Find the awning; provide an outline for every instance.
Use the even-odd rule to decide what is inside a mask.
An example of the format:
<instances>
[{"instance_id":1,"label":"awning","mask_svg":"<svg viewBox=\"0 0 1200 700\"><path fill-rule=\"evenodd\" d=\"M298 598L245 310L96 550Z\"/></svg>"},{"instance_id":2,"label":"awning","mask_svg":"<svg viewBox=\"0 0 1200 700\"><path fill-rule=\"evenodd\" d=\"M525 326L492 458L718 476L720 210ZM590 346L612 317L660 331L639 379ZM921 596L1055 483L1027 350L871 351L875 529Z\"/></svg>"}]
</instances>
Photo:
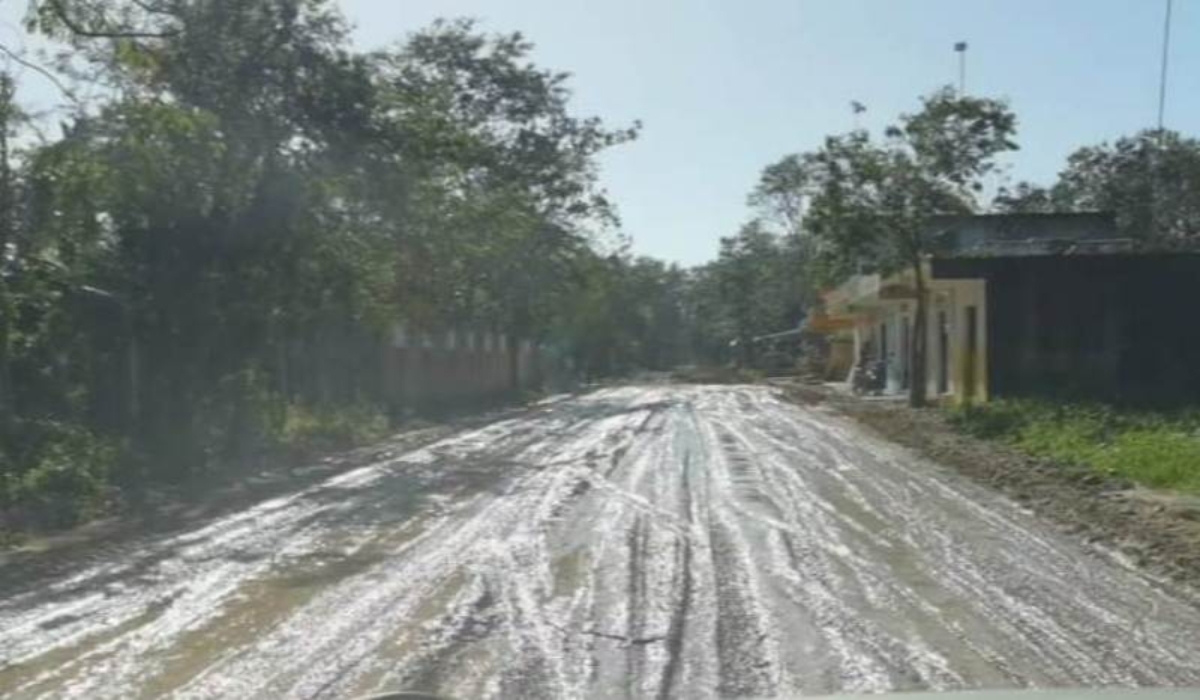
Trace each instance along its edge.
<instances>
[{"instance_id":1,"label":"awning","mask_svg":"<svg viewBox=\"0 0 1200 700\"><path fill-rule=\"evenodd\" d=\"M854 316L833 316L823 313L815 313L806 320L806 328L811 331L821 333L831 333L840 331L853 329L858 323L858 318Z\"/></svg>"}]
</instances>

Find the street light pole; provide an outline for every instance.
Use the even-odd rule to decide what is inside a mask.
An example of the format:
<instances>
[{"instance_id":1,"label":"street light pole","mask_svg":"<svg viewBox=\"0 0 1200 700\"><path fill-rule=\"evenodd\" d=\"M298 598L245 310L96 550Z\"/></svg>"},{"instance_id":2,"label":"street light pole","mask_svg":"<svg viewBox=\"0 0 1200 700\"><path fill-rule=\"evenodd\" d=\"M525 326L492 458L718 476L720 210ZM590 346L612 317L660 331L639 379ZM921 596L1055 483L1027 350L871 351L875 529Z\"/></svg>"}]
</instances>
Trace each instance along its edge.
<instances>
[{"instance_id":1,"label":"street light pole","mask_svg":"<svg viewBox=\"0 0 1200 700\"><path fill-rule=\"evenodd\" d=\"M965 90L966 68L965 58L968 45L966 41L955 42L954 49L959 57L959 99L965 98Z\"/></svg>"},{"instance_id":2,"label":"street light pole","mask_svg":"<svg viewBox=\"0 0 1200 700\"><path fill-rule=\"evenodd\" d=\"M1168 67L1170 34L1172 14L1172 0L1166 0L1166 8L1163 33L1161 65L1160 72L1160 83L1157 128L1159 139L1161 144L1164 125L1164 120Z\"/></svg>"}]
</instances>

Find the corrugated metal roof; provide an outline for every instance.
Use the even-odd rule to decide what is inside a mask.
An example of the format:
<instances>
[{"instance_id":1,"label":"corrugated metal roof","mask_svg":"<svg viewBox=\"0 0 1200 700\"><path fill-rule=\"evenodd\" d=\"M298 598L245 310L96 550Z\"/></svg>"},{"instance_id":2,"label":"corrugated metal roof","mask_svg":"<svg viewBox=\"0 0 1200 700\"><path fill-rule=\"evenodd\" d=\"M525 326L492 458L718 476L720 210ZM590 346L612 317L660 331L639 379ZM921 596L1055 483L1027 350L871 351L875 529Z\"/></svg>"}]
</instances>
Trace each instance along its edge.
<instances>
[{"instance_id":1,"label":"corrugated metal roof","mask_svg":"<svg viewBox=\"0 0 1200 700\"><path fill-rule=\"evenodd\" d=\"M1118 237L1112 214L1097 213L1011 214L935 217L931 224L935 230L932 251L935 257L1016 257L1070 255L1099 255L1136 252L1136 241Z\"/></svg>"}]
</instances>

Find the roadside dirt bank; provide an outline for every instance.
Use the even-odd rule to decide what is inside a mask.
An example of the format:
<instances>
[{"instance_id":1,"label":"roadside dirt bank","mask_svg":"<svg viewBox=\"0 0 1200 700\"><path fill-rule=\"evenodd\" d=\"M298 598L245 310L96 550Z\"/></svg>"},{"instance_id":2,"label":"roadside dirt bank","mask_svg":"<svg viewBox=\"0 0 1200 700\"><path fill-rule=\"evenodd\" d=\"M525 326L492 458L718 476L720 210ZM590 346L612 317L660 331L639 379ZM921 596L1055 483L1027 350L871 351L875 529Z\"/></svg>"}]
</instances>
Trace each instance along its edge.
<instances>
[{"instance_id":1,"label":"roadside dirt bank","mask_svg":"<svg viewBox=\"0 0 1200 700\"><path fill-rule=\"evenodd\" d=\"M371 444L313 456L302 461L274 460L240 472L220 472L182 484L159 486L149 490L141 504L127 506L110 515L58 531L9 533L8 541L0 546L0 590L16 582L63 575L91 562L104 560L114 548L126 546L131 540L148 537L160 537L198 527L271 499L307 488L336 475L428 445L458 431L471 429L537 409L562 397L556 396L522 403L447 416L437 420L415 420L397 428L391 436Z\"/></svg>"},{"instance_id":2,"label":"roadside dirt bank","mask_svg":"<svg viewBox=\"0 0 1200 700\"><path fill-rule=\"evenodd\" d=\"M886 438L998 490L1101 551L1142 569L1189 585L1200 591L1200 498L1142 488L1122 478L1106 476L1084 465L1068 465L1031 457L1009 446L964 435L949 424L943 412L933 409L912 409L900 402L865 400L835 392L827 387L789 383L781 384L790 400L807 405L822 404L852 418Z\"/></svg>"}]
</instances>

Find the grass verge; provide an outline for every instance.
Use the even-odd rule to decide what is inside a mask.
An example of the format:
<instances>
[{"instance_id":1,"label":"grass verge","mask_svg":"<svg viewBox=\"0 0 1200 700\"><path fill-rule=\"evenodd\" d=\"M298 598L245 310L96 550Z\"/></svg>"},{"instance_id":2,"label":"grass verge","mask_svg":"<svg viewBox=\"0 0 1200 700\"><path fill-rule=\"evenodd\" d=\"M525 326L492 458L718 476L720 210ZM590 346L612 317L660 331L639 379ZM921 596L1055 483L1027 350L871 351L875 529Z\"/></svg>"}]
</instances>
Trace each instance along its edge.
<instances>
[{"instance_id":1,"label":"grass verge","mask_svg":"<svg viewBox=\"0 0 1200 700\"><path fill-rule=\"evenodd\" d=\"M1027 454L1063 463L1086 466L1108 475L1120 476L1148 487L1200 494L1200 409L1165 411L1119 408L1107 404L1087 403L1064 403L1031 399L1007 399L968 408L952 409L949 418L953 426L974 437L1002 441Z\"/></svg>"},{"instance_id":2,"label":"grass verge","mask_svg":"<svg viewBox=\"0 0 1200 700\"><path fill-rule=\"evenodd\" d=\"M388 418L381 408L366 403L334 407L312 407L301 404L287 404L277 411L265 411L236 430L249 436L242 443L250 446L242 453L214 449L203 457L203 468L192 472L161 470L151 473L126 443L97 434L79 425L62 422L26 420L16 424L9 439L0 439L0 548L19 544L28 534L57 532L102 517L119 514L144 501L149 491L176 488L192 489L199 483L244 479L276 464L297 464L335 452L379 441L393 431ZM237 445L230 430L212 430L212 446Z\"/></svg>"}]
</instances>

